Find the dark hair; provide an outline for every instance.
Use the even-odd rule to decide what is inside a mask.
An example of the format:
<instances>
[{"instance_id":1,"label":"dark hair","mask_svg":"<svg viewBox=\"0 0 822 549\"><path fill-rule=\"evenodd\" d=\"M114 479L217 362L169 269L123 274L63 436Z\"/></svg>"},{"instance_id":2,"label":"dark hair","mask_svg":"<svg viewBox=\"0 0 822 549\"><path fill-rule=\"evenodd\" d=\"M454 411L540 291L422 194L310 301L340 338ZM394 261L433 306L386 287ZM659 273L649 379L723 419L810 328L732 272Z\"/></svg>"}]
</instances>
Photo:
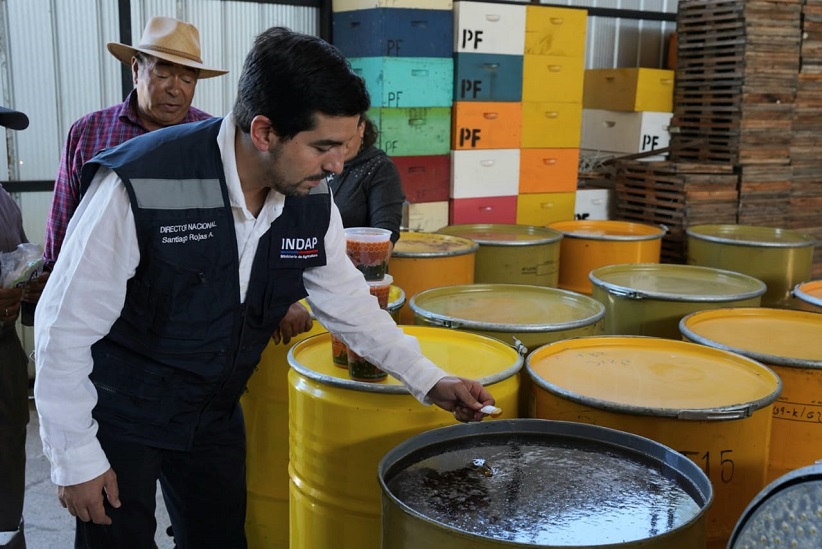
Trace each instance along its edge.
<instances>
[{"instance_id":1,"label":"dark hair","mask_svg":"<svg viewBox=\"0 0 822 549\"><path fill-rule=\"evenodd\" d=\"M361 150L367 149L375 144L377 140L378 135L378 131L374 123L365 115L363 115L361 120L365 122L364 132L362 141Z\"/></svg>"},{"instance_id":2,"label":"dark hair","mask_svg":"<svg viewBox=\"0 0 822 549\"><path fill-rule=\"evenodd\" d=\"M370 106L370 99L363 79L353 72L349 63L338 49L318 37L297 33L283 27L272 27L256 37L252 48L245 60L238 86L238 92L233 112L237 126L244 132L249 133L252 119L259 114L270 119L274 130L281 139L289 139L298 133L313 129L315 125L315 114L320 113L331 116L358 116L366 112Z\"/></svg>"}]
</instances>

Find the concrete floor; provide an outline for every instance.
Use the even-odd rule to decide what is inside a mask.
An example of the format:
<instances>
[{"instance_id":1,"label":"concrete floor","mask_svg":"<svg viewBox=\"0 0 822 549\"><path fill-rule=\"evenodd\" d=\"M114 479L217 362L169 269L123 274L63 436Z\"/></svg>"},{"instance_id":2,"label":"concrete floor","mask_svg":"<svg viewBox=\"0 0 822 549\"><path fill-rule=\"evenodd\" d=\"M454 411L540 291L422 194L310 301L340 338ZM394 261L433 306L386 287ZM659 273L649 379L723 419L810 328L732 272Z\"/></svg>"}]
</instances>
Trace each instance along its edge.
<instances>
[{"instance_id":1,"label":"concrete floor","mask_svg":"<svg viewBox=\"0 0 822 549\"><path fill-rule=\"evenodd\" d=\"M43 454L39 434L39 423L33 399L30 399L30 407L31 417L27 432L27 440L26 489L24 507L25 535L28 549L71 549L74 541L74 520L60 504L56 496L56 488L50 480L50 469L48 461ZM157 495L157 513L158 531L155 536L157 549L174 549L173 539L166 534L166 529L170 523L158 486Z\"/></svg>"}]
</instances>

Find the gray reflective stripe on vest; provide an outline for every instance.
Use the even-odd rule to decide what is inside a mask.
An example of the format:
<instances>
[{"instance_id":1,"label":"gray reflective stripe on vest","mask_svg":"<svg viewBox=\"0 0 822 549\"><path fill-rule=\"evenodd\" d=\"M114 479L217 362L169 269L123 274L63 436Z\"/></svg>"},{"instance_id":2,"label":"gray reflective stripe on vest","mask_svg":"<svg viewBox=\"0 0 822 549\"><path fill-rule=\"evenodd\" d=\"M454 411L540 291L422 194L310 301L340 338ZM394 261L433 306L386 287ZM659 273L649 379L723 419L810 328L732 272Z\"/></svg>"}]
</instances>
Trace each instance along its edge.
<instances>
[{"instance_id":1,"label":"gray reflective stripe on vest","mask_svg":"<svg viewBox=\"0 0 822 549\"><path fill-rule=\"evenodd\" d=\"M198 208L217 208L225 206L221 190L221 185L219 179L191 179L185 180L163 179L132 179L132 185L135 193L138 206L143 209L164 209L168 210Z\"/></svg>"},{"instance_id":2,"label":"gray reflective stripe on vest","mask_svg":"<svg viewBox=\"0 0 822 549\"><path fill-rule=\"evenodd\" d=\"M318 186L311 188L309 192L310 195L323 194L329 194L329 188L327 183L327 179L323 179Z\"/></svg>"}]
</instances>

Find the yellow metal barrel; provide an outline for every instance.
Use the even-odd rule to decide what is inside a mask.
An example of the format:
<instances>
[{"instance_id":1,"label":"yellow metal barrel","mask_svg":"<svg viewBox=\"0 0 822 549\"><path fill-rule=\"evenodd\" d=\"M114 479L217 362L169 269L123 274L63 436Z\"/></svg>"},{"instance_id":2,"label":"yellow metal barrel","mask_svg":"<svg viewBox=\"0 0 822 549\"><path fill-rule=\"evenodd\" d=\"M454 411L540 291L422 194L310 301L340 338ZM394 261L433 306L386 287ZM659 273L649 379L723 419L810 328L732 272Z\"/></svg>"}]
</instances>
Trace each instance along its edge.
<instances>
[{"instance_id":1,"label":"yellow metal barrel","mask_svg":"<svg viewBox=\"0 0 822 549\"><path fill-rule=\"evenodd\" d=\"M713 490L707 477L696 464L666 446L640 436L600 426L534 419L516 419L442 427L416 436L395 447L380 461L378 474L383 496L382 549L407 549L604 548L685 549L705 548L706 539L706 510L711 506Z\"/></svg>"},{"instance_id":2,"label":"yellow metal barrel","mask_svg":"<svg viewBox=\"0 0 822 549\"><path fill-rule=\"evenodd\" d=\"M718 268L743 273L761 280L767 285L767 291L762 297L762 305L772 307L789 307L792 288L811 277L815 240L812 236L796 231L776 228L742 225L698 225L687 228L687 264Z\"/></svg>"},{"instance_id":3,"label":"yellow metal barrel","mask_svg":"<svg viewBox=\"0 0 822 549\"><path fill-rule=\"evenodd\" d=\"M781 390L781 380L772 370L753 360L733 353L688 342L650 337L622 337L600 336L576 338L546 345L532 352L526 360L527 372L535 386L532 416L537 418L593 424L629 432L655 440L687 456L703 469L714 487L715 501L708 513L707 535L709 548L724 548L736 521L747 504L765 485L774 403Z\"/></svg>"},{"instance_id":4,"label":"yellow metal barrel","mask_svg":"<svg viewBox=\"0 0 822 549\"><path fill-rule=\"evenodd\" d=\"M439 229L438 233L467 238L479 244L476 256L474 283L507 283L557 287L562 234L552 229L527 225L503 224L462 224L447 226Z\"/></svg>"},{"instance_id":5,"label":"yellow metal barrel","mask_svg":"<svg viewBox=\"0 0 822 549\"><path fill-rule=\"evenodd\" d=\"M297 335L286 345L270 342L262 354L257 370L248 382L248 390L241 399L246 426L247 450L247 499L246 532L249 549L286 549L289 545L288 404L288 352L292 346L307 338L327 331L316 319L310 331ZM392 285L389 290L388 310L396 320L399 309L405 302L405 295L401 288Z\"/></svg>"},{"instance_id":6,"label":"yellow metal barrel","mask_svg":"<svg viewBox=\"0 0 822 549\"><path fill-rule=\"evenodd\" d=\"M592 293L592 284L589 278L590 272L597 268L611 265L637 263L660 263L662 237L665 235L665 229L661 227L626 221L608 220L572 220L552 223L547 227L563 233L563 238L560 244L560 256L558 282L558 287L589 295Z\"/></svg>"},{"instance_id":7,"label":"yellow metal barrel","mask_svg":"<svg viewBox=\"0 0 822 549\"><path fill-rule=\"evenodd\" d=\"M680 329L686 339L714 348L727 350L758 361L769 366L782 379L783 389L773 408L773 426L767 479L771 481L793 470L813 464L822 458L822 315L803 311L772 308L728 308L694 313L682 319Z\"/></svg>"},{"instance_id":8,"label":"yellow metal barrel","mask_svg":"<svg viewBox=\"0 0 822 549\"><path fill-rule=\"evenodd\" d=\"M469 284L474 282L475 258L479 245L468 239L433 233L411 232L403 232L392 253L388 268L396 284L403 289L408 299L422 290L454 284ZM413 324L414 313L407 307L402 307L399 311L399 324Z\"/></svg>"},{"instance_id":9,"label":"yellow metal barrel","mask_svg":"<svg viewBox=\"0 0 822 549\"><path fill-rule=\"evenodd\" d=\"M817 280L800 283L793 290L794 300L794 308L812 312L822 313L822 280Z\"/></svg>"},{"instance_id":10,"label":"yellow metal barrel","mask_svg":"<svg viewBox=\"0 0 822 549\"><path fill-rule=\"evenodd\" d=\"M592 296L605 305L604 333L611 335L641 335L680 339L678 324L682 317L694 311L723 307L746 306L759 306L766 287L762 281L744 274L712 268L688 265L654 264L628 264L603 267L593 270L590 275L593 286Z\"/></svg>"},{"instance_id":11,"label":"yellow metal barrel","mask_svg":"<svg viewBox=\"0 0 822 549\"><path fill-rule=\"evenodd\" d=\"M378 462L386 452L404 440L427 430L456 423L453 415L437 407L420 405L391 375L380 384L350 380L346 372L334 365L331 358L329 334L321 334L304 340L293 347L289 353L291 369L289 374L290 500L290 548L295 549L313 549L325 547L344 549L379 549L381 506L377 472ZM435 327L403 326L405 333L417 338L424 354L449 373L479 380L488 388L503 411L501 418L515 417L518 402L519 380L522 358L513 347L487 337Z\"/></svg>"}]
</instances>

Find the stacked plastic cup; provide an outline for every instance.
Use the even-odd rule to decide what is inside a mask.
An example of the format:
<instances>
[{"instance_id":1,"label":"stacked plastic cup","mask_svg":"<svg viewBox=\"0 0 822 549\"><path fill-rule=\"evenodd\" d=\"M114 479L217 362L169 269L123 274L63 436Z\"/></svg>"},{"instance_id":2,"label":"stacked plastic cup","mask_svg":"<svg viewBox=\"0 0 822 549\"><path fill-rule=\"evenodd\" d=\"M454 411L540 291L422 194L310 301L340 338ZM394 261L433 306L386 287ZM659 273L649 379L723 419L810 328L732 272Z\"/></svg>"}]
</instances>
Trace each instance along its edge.
<instances>
[{"instance_id":1,"label":"stacked plastic cup","mask_svg":"<svg viewBox=\"0 0 822 549\"><path fill-rule=\"evenodd\" d=\"M381 309L387 309L390 289L394 277L386 273L390 252L390 243L391 232L385 229L365 227L345 228L347 256L362 273L370 288L371 294L377 298ZM332 333L332 351L335 364L342 367L348 367L350 378L361 381L379 381L386 378L387 374L345 346L345 344Z\"/></svg>"}]
</instances>

